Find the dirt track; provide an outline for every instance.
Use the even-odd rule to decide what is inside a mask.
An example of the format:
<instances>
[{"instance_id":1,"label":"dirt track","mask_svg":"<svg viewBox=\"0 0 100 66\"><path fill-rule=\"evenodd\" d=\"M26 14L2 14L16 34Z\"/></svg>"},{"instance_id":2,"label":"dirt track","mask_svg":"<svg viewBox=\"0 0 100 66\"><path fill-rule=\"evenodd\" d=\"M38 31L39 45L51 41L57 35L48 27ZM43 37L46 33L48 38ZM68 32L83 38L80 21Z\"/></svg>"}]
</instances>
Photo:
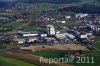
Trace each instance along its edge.
<instances>
[{"instance_id":1,"label":"dirt track","mask_svg":"<svg viewBox=\"0 0 100 66\"><path fill-rule=\"evenodd\" d=\"M21 47L21 49L30 50L34 51L41 50L88 50L86 48L80 45L70 44L57 44L52 46L46 45L39 45L26 47Z\"/></svg>"},{"instance_id":2,"label":"dirt track","mask_svg":"<svg viewBox=\"0 0 100 66\"><path fill-rule=\"evenodd\" d=\"M37 66L73 66L69 64L64 64L60 63L54 64L55 63L51 64L45 63L40 63L40 57L33 55L25 53L21 53L22 51L23 50L14 51L10 50L12 51L5 51L6 55L4 56L8 57L21 60L27 62L34 64ZM16 53L17 51L17 55ZM18 52L19 52L19 53L18 54Z\"/></svg>"},{"instance_id":3,"label":"dirt track","mask_svg":"<svg viewBox=\"0 0 100 66\"><path fill-rule=\"evenodd\" d=\"M80 45L70 44L62 44L64 45L60 44L57 44L52 46L46 45L40 45L25 47L20 47L22 48L20 49L11 50L6 50L5 52L5 56L8 57L17 59L27 62L32 63L38 66L73 66L69 64L61 64L63 63L57 64L52 64L40 63L40 57L38 56L32 55L22 50L21 49L22 49L35 51L42 50L88 50L86 48Z\"/></svg>"}]
</instances>

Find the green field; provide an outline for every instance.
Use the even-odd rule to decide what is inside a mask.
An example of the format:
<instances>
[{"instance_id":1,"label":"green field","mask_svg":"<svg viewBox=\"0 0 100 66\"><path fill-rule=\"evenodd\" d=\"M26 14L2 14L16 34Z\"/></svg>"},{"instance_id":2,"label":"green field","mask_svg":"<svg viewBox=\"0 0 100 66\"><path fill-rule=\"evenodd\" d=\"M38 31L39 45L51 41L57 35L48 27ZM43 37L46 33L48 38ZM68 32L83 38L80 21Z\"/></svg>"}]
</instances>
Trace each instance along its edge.
<instances>
[{"instance_id":1,"label":"green field","mask_svg":"<svg viewBox=\"0 0 100 66\"><path fill-rule=\"evenodd\" d=\"M32 25L34 26L27 26L23 27L24 30L31 31L37 31L42 32L40 31L45 31L46 29L38 26Z\"/></svg>"},{"instance_id":2,"label":"green field","mask_svg":"<svg viewBox=\"0 0 100 66\"><path fill-rule=\"evenodd\" d=\"M100 36L96 36L95 41L100 41Z\"/></svg>"},{"instance_id":3,"label":"green field","mask_svg":"<svg viewBox=\"0 0 100 66\"><path fill-rule=\"evenodd\" d=\"M99 49L100 49L100 43L94 43L93 46Z\"/></svg>"},{"instance_id":4,"label":"green field","mask_svg":"<svg viewBox=\"0 0 100 66\"><path fill-rule=\"evenodd\" d=\"M100 36L95 36L97 37L93 40L95 40L93 44L93 46L99 49L100 49Z\"/></svg>"},{"instance_id":5,"label":"green field","mask_svg":"<svg viewBox=\"0 0 100 66\"><path fill-rule=\"evenodd\" d=\"M34 65L20 60L10 58L4 57L1 56L0 59L0 66L36 66Z\"/></svg>"},{"instance_id":6,"label":"green field","mask_svg":"<svg viewBox=\"0 0 100 66\"><path fill-rule=\"evenodd\" d=\"M37 66L35 65L21 60L11 58L5 57L5 53L4 50L0 50L0 66Z\"/></svg>"},{"instance_id":7,"label":"green field","mask_svg":"<svg viewBox=\"0 0 100 66\"><path fill-rule=\"evenodd\" d=\"M36 10L42 11L46 11L55 10L61 7L61 4L57 4L47 3L38 3L34 5L38 6L37 7Z\"/></svg>"},{"instance_id":8,"label":"green field","mask_svg":"<svg viewBox=\"0 0 100 66\"><path fill-rule=\"evenodd\" d=\"M22 28L25 30L32 31L36 30L37 26L26 26Z\"/></svg>"},{"instance_id":9,"label":"green field","mask_svg":"<svg viewBox=\"0 0 100 66\"><path fill-rule=\"evenodd\" d=\"M11 22L13 23L9 23L2 26L5 27L12 28L13 29L22 25L24 23L18 22Z\"/></svg>"},{"instance_id":10,"label":"green field","mask_svg":"<svg viewBox=\"0 0 100 66\"><path fill-rule=\"evenodd\" d=\"M76 52L78 51L74 51L62 50L48 50L44 51L40 51L34 52L31 54L44 57L49 58L57 58L64 57L62 56L68 52ZM82 63L84 64L80 63L78 63L80 64L76 63L76 61L72 63L72 65L77 66L100 66L100 62L99 64L100 60L100 52L94 51L84 51L84 53L90 57L94 57L94 62L96 63Z\"/></svg>"},{"instance_id":11,"label":"green field","mask_svg":"<svg viewBox=\"0 0 100 66\"><path fill-rule=\"evenodd\" d=\"M91 5L100 6L100 0L90 0L92 1L89 3L87 4Z\"/></svg>"},{"instance_id":12,"label":"green field","mask_svg":"<svg viewBox=\"0 0 100 66\"><path fill-rule=\"evenodd\" d=\"M41 50L43 51L38 51L31 53L38 56L48 57L47 58L57 57L57 58L61 57L68 52L77 52L79 51L71 50ZM100 56L100 52L96 51L89 50L87 51L83 51L84 53L90 56Z\"/></svg>"},{"instance_id":13,"label":"green field","mask_svg":"<svg viewBox=\"0 0 100 66\"><path fill-rule=\"evenodd\" d=\"M16 66L18 65L14 65L6 62L0 60L0 66Z\"/></svg>"}]
</instances>

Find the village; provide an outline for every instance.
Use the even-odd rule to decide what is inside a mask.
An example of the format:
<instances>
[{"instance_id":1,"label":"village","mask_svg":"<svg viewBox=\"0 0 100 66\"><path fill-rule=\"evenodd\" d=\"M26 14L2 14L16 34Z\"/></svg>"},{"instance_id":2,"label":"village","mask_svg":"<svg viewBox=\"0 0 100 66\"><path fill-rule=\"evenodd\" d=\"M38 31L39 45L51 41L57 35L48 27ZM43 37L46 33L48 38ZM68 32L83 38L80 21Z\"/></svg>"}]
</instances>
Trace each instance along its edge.
<instances>
[{"instance_id":1,"label":"village","mask_svg":"<svg viewBox=\"0 0 100 66\"><path fill-rule=\"evenodd\" d=\"M41 30L37 31L31 31L21 30L17 30L17 32L7 32L7 34L12 34L15 36L11 37L12 36L8 37L3 37L0 41L1 42L16 43L20 45L20 44L24 44L24 46L29 47L27 46L34 45L45 45L45 44L53 46L53 45L60 44L72 44L81 45L85 47L85 48L92 49L96 49L92 47L92 46L95 41L96 36L100 36L100 21L99 19L95 19L95 17L98 17L98 15L94 15L88 14L78 13L80 14L70 15L58 17L53 18L55 17L50 18L46 16L48 15L44 15L35 20L35 25L43 26L39 28L41 28ZM70 20L72 21L72 25L67 25L66 27L66 23ZM17 19L17 22L19 22L24 19Z\"/></svg>"},{"instance_id":2,"label":"village","mask_svg":"<svg viewBox=\"0 0 100 66\"><path fill-rule=\"evenodd\" d=\"M100 66L100 1L98 0L0 0L0 66L47 66Z\"/></svg>"}]
</instances>

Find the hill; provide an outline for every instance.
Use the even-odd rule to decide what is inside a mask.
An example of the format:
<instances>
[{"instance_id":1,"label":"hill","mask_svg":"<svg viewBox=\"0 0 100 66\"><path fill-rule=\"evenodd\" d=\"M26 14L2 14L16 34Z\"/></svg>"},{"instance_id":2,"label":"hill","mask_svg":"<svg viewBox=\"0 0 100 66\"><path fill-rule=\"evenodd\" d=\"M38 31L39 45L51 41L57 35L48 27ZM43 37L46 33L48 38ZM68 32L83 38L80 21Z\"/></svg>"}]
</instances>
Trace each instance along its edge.
<instances>
[{"instance_id":1,"label":"hill","mask_svg":"<svg viewBox=\"0 0 100 66\"><path fill-rule=\"evenodd\" d=\"M19 2L23 2L30 3L52 3L61 4L74 3L81 2L81 0L19 0Z\"/></svg>"},{"instance_id":2,"label":"hill","mask_svg":"<svg viewBox=\"0 0 100 66\"><path fill-rule=\"evenodd\" d=\"M100 6L100 0L89 0L92 1L86 4L91 5Z\"/></svg>"},{"instance_id":3,"label":"hill","mask_svg":"<svg viewBox=\"0 0 100 66\"><path fill-rule=\"evenodd\" d=\"M96 6L91 4L92 5L87 5L75 6L66 7L58 10L59 11L67 11L71 12L84 13L96 14L100 14L100 6Z\"/></svg>"}]
</instances>

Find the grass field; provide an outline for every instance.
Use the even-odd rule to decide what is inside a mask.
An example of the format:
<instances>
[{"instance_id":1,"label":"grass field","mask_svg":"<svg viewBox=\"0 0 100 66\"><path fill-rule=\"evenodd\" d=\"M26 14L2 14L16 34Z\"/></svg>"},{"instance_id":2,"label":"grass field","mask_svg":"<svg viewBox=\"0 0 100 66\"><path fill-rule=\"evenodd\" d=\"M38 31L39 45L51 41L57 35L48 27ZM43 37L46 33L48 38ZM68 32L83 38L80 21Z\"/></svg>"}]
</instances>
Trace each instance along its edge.
<instances>
[{"instance_id":1,"label":"grass field","mask_svg":"<svg viewBox=\"0 0 100 66\"><path fill-rule=\"evenodd\" d=\"M23 66L21 65L26 66L35 66L35 65L22 61L15 59L4 57L1 56L0 59L0 66Z\"/></svg>"},{"instance_id":2,"label":"grass field","mask_svg":"<svg viewBox=\"0 0 100 66\"><path fill-rule=\"evenodd\" d=\"M34 5L38 6L37 7L36 10L42 11L46 10L44 11L55 10L61 7L63 5L59 4L47 3L38 3Z\"/></svg>"},{"instance_id":3,"label":"grass field","mask_svg":"<svg viewBox=\"0 0 100 66\"><path fill-rule=\"evenodd\" d=\"M94 43L93 46L99 49L100 49L100 43Z\"/></svg>"},{"instance_id":4,"label":"grass field","mask_svg":"<svg viewBox=\"0 0 100 66\"><path fill-rule=\"evenodd\" d=\"M0 66L37 66L35 65L21 60L10 58L4 56L6 55L4 51L4 50L0 50Z\"/></svg>"},{"instance_id":5,"label":"grass field","mask_svg":"<svg viewBox=\"0 0 100 66\"><path fill-rule=\"evenodd\" d=\"M33 52L32 54L44 57L49 58L58 58L63 57L64 54L68 52L78 52L76 51L61 50L53 50L55 51L51 50L46 50L48 51L41 51ZM94 57L94 62L96 63L91 64L93 63L82 63L84 64L80 63L78 63L80 64L76 63L76 61L72 63L72 65L77 66L100 66L100 62L99 64L100 60L100 52L94 51L84 51L84 53L88 55L90 57Z\"/></svg>"},{"instance_id":6,"label":"grass field","mask_svg":"<svg viewBox=\"0 0 100 66\"><path fill-rule=\"evenodd\" d=\"M22 28L25 30L32 31L36 30L37 26L26 26Z\"/></svg>"},{"instance_id":7,"label":"grass field","mask_svg":"<svg viewBox=\"0 0 100 66\"><path fill-rule=\"evenodd\" d=\"M68 52L77 52L79 51L71 50L45 50L33 52L30 53L32 54L30 58L30 54L29 57L27 54L23 55L25 54L21 54L17 55L17 54L12 55L12 53L10 57L8 54L6 58L5 56L4 58L5 54L4 52L0 50L0 64L3 64L1 65L0 66L22 66L20 65L29 66L34 66L33 62L34 64L34 62L38 63L35 59L37 58L33 56L35 55L38 56L40 56L48 58L59 58L64 57L64 53L65 54ZM96 63L76 63L76 61L75 59L73 63L71 63L71 65L76 66L100 66L100 62L99 64L100 60L100 52L89 50L85 51L82 52L87 55L89 57L94 57L94 62ZM19 52L20 51L17 51L13 53ZM13 59L14 57L17 58L17 59ZM32 63L27 63L27 62L31 62ZM20 60L16 60L18 59L22 59ZM26 61L23 61L24 60ZM31 60L33 61L30 61Z\"/></svg>"},{"instance_id":8,"label":"grass field","mask_svg":"<svg viewBox=\"0 0 100 66\"><path fill-rule=\"evenodd\" d=\"M66 50L64 51L57 50L59 51L55 50L49 50L45 51L38 51L31 53L35 55L44 57L49 58L56 58L54 57L58 58L62 56L60 55L64 55L66 52Z\"/></svg>"},{"instance_id":9,"label":"grass field","mask_svg":"<svg viewBox=\"0 0 100 66\"><path fill-rule=\"evenodd\" d=\"M100 36L96 36L95 41L100 41Z\"/></svg>"},{"instance_id":10,"label":"grass field","mask_svg":"<svg viewBox=\"0 0 100 66\"><path fill-rule=\"evenodd\" d=\"M12 64L11 64L0 60L0 66L17 66Z\"/></svg>"},{"instance_id":11,"label":"grass field","mask_svg":"<svg viewBox=\"0 0 100 66\"><path fill-rule=\"evenodd\" d=\"M39 27L40 26L36 26L32 25L34 26L27 26L23 27L24 30L31 31L41 31L39 32L44 31L47 29L43 28Z\"/></svg>"},{"instance_id":12,"label":"grass field","mask_svg":"<svg viewBox=\"0 0 100 66\"><path fill-rule=\"evenodd\" d=\"M13 29L22 25L24 23L18 22L11 22L13 23L9 23L2 26L5 27L12 28Z\"/></svg>"}]
</instances>

